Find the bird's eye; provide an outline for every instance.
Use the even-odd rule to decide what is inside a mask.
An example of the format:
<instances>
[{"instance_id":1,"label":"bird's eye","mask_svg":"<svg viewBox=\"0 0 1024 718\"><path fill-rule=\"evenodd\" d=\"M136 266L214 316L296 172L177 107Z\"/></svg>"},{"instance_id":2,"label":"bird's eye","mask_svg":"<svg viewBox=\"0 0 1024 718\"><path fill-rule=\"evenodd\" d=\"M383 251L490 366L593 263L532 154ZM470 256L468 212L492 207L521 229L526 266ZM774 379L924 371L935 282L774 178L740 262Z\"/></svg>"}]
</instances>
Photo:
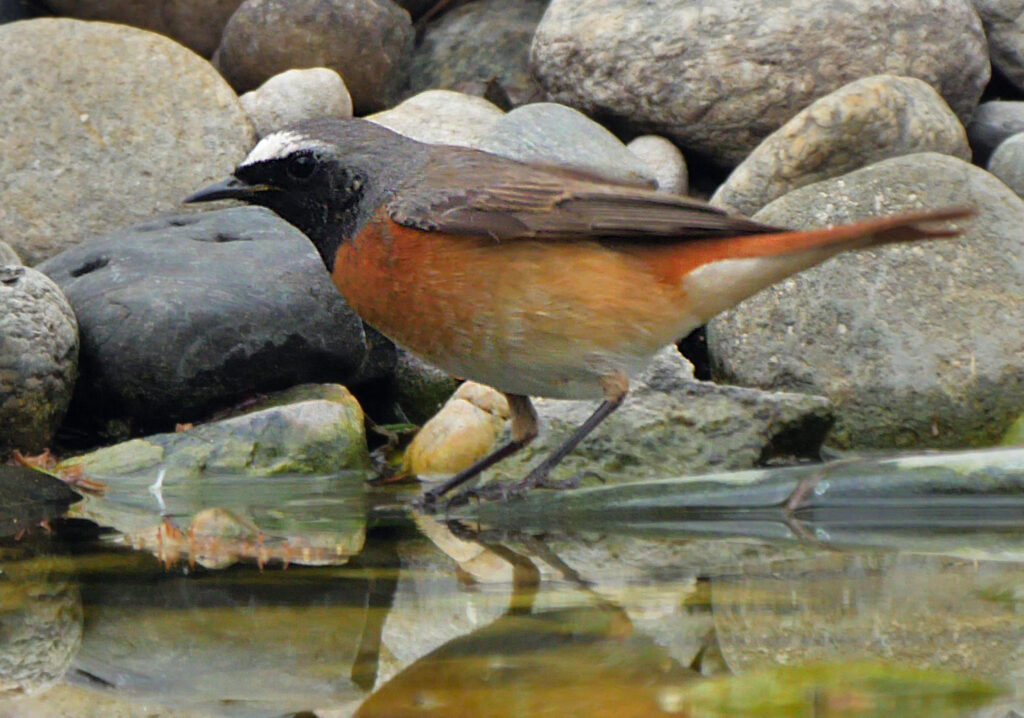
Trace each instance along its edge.
<instances>
[{"instance_id":1,"label":"bird's eye","mask_svg":"<svg viewBox=\"0 0 1024 718\"><path fill-rule=\"evenodd\" d=\"M290 158L286 165L286 171L289 176L295 179L304 180L312 176L316 168L316 160L310 154L299 154Z\"/></svg>"}]
</instances>

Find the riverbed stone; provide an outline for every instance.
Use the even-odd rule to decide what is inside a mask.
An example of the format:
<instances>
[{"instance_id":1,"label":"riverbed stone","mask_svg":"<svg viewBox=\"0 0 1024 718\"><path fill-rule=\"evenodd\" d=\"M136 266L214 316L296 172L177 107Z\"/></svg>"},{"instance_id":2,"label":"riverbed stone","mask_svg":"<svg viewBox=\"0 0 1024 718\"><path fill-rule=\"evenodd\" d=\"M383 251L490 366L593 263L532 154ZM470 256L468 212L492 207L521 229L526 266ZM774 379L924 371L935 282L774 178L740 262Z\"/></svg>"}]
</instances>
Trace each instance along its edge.
<instances>
[{"instance_id":1,"label":"riverbed stone","mask_svg":"<svg viewBox=\"0 0 1024 718\"><path fill-rule=\"evenodd\" d=\"M253 129L230 87L206 61L167 37L121 25L56 18L41 18L0 26L0 51L5 67L0 77L0 137L4 137L0 161L0 238L15 248L27 264L34 265L88 236L125 226L159 213L178 209L181 198L206 183L223 178L243 158L256 139Z\"/></svg>"},{"instance_id":2,"label":"riverbed stone","mask_svg":"<svg viewBox=\"0 0 1024 718\"><path fill-rule=\"evenodd\" d=\"M641 160L655 180L659 191L670 194L686 195L688 187L688 169L683 154L669 139L655 135L643 135L635 138L626 145L627 149Z\"/></svg>"},{"instance_id":3,"label":"riverbed stone","mask_svg":"<svg viewBox=\"0 0 1024 718\"><path fill-rule=\"evenodd\" d=\"M987 167L990 172L1001 180L1009 187L1020 196L1024 196L1024 133L1020 133L1011 136L999 145L989 159Z\"/></svg>"},{"instance_id":4,"label":"riverbed stone","mask_svg":"<svg viewBox=\"0 0 1024 718\"><path fill-rule=\"evenodd\" d=\"M282 389L302 382L334 381L351 386L388 377L395 363L394 346L366 328L337 292L309 240L266 208L245 207L167 217L88 241L39 266L63 288L80 320L82 343L81 375L68 421L88 431L101 430L112 421L129 423L129 433L164 430L179 422L199 421L211 412L260 393Z\"/></svg>"},{"instance_id":5,"label":"riverbed stone","mask_svg":"<svg viewBox=\"0 0 1024 718\"><path fill-rule=\"evenodd\" d=\"M0 265L0 458L16 449L26 453L37 453L46 448L65 415L75 383L79 344L76 317L68 301L57 285L45 275L31 268L15 265Z\"/></svg>"},{"instance_id":6,"label":"riverbed stone","mask_svg":"<svg viewBox=\"0 0 1024 718\"><path fill-rule=\"evenodd\" d=\"M407 60L413 48L413 30L409 14L389 0L245 0L230 18L213 61L238 93L254 89L274 75L294 68L325 67L335 70L343 78L352 98L355 111L360 114L384 109L396 100L407 71Z\"/></svg>"},{"instance_id":7,"label":"riverbed stone","mask_svg":"<svg viewBox=\"0 0 1024 718\"><path fill-rule=\"evenodd\" d=\"M993 66L1018 89L1024 90L1024 0L971 0L983 24L988 42L991 61Z\"/></svg>"},{"instance_id":8,"label":"riverbed stone","mask_svg":"<svg viewBox=\"0 0 1024 718\"><path fill-rule=\"evenodd\" d=\"M1019 412L1024 376L1019 334L1007 328L1024 325L1024 243L1020 239L1024 202L993 175L948 154L925 153L888 159L854 172L795 190L774 201L755 216L761 222L798 228L820 227L928 207L971 205L979 216L960 222L965 236L952 240L902 245L845 254L775 285L708 323L708 344L716 377L735 384L826 395L837 403L837 423L828 441L839 448L949 447L993 444Z\"/></svg>"},{"instance_id":9,"label":"riverbed stone","mask_svg":"<svg viewBox=\"0 0 1024 718\"><path fill-rule=\"evenodd\" d=\"M989 78L989 59L981 23L969 0L793 0L753 5L745 0L728 0L711 4L698 0L552 0L538 27L530 53L533 70L552 100L575 106L590 115L608 116L633 129L660 133L724 165L734 166L763 139L809 103L858 78L884 73L917 77L935 87L962 121L968 121Z\"/></svg>"},{"instance_id":10,"label":"riverbed stone","mask_svg":"<svg viewBox=\"0 0 1024 718\"><path fill-rule=\"evenodd\" d=\"M279 128L305 120L319 117L352 118L352 100L342 78L335 71L328 68L314 68L290 70L271 77L258 88L242 95L239 100L261 137Z\"/></svg>"},{"instance_id":11,"label":"riverbed stone","mask_svg":"<svg viewBox=\"0 0 1024 718\"><path fill-rule=\"evenodd\" d=\"M816 458L832 420L830 403L825 398L788 393L772 393L693 380L692 368L673 345L656 355L649 368L631 383L631 390L622 406L589 435L551 474L554 480L582 477L585 483L598 483L594 473L606 482L615 483L731 469L749 468L777 458ZM553 450L596 409L596 402L535 398L534 403L540 418L540 435L532 443L491 470L487 476L519 479Z\"/></svg>"},{"instance_id":12,"label":"riverbed stone","mask_svg":"<svg viewBox=\"0 0 1024 718\"><path fill-rule=\"evenodd\" d=\"M82 20L97 20L132 26L166 35L205 57L210 57L219 44L222 31L230 17L243 0L46 0L46 4L54 13Z\"/></svg>"},{"instance_id":13,"label":"riverbed stone","mask_svg":"<svg viewBox=\"0 0 1024 718\"><path fill-rule=\"evenodd\" d=\"M762 142L732 173L710 200L713 205L748 216L792 189L840 175L889 157L928 151L946 153L968 161L971 156L965 129L946 103L931 86L916 78L883 75L857 80L814 102Z\"/></svg>"},{"instance_id":14,"label":"riverbed stone","mask_svg":"<svg viewBox=\"0 0 1024 718\"><path fill-rule=\"evenodd\" d=\"M543 93L529 71L529 49L534 32L547 4L547 0L523 0L513 3L502 0L476 0L451 9L425 27L422 38L410 61L410 91L417 92L429 89L449 89L482 95L489 81L498 82L516 106L542 99Z\"/></svg>"},{"instance_id":15,"label":"riverbed stone","mask_svg":"<svg viewBox=\"0 0 1024 718\"><path fill-rule=\"evenodd\" d=\"M993 151L1008 138L1013 135L1024 132L1024 101L991 101L980 104L967 127L967 133L972 149L974 162L982 166L986 165Z\"/></svg>"},{"instance_id":16,"label":"riverbed stone","mask_svg":"<svg viewBox=\"0 0 1024 718\"><path fill-rule=\"evenodd\" d=\"M622 142L604 127L577 110L557 103L535 103L516 108L500 118L475 146L480 149L523 162L564 166L601 176L614 181L654 186L656 182L652 172L639 157L630 152Z\"/></svg>"},{"instance_id":17,"label":"riverbed stone","mask_svg":"<svg viewBox=\"0 0 1024 718\"><path fill-rule=\"evenodd\" d=\"M370 115L366 119L422 142L476 147L482 137L486 136L504 115L503 111L491 102L480 97L448 90L426 90L387 110Z\"/></svg>"}]
</instances>

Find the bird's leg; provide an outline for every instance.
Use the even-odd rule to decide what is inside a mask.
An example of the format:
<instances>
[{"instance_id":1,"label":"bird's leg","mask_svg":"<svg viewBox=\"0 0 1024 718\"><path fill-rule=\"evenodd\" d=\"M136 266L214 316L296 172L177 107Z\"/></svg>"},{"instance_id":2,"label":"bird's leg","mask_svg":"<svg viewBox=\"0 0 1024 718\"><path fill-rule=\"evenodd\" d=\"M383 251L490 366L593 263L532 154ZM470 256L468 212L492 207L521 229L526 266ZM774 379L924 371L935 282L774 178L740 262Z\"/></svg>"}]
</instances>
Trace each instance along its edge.
<instances>
[{"instance_id":1,"label":"bird's leg","mask_svg":"<svg viewBox=\"0 0 1024 718\"><path fill-rule=\"evenodd\" d=\"M416 504L421 507L428 507L434 504L436 500L451 490L472 479L494 464L513 454L531 442L538 435L538 416L528 396L505 394L511 414L511 434L510 441L465 469L459 472L437 487L425 492L417 499Z\"/></svg>"},{"instance_id":2,"label":"bird's leg","mask_svg":"<svg viewBox=\"0 0 1024 718\"><path fill-rule=\"evenodd\" d=\"M628 391L628 379L623 373L617 373L602 379L601 383L605 393L605 399L590 417L571 434L567 440L538 465L520 482L512 487L510 495L522 494L530 489L547 484L547 478L553 468L559 463L594 429L608 416L621 405Z\"/></svg>"}]
</instances>

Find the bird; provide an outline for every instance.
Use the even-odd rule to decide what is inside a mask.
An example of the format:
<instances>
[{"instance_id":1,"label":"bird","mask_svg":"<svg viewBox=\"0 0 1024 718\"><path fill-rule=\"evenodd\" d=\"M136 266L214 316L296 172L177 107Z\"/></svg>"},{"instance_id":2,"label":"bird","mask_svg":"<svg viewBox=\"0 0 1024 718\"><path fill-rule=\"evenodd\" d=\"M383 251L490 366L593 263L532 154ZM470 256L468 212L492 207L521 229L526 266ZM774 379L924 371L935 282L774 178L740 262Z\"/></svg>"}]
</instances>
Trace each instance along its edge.
<instances>
[{"instance_id":1,"label":"bird","mask_svg":"<svg viewBox=\"0 0 1024 718\"><path fill-rule=\"evenodd\" d=\"M695 198L662 193L636 183L609 180L578 169L522 162L467 147L421 143L367 120L319 118L287 126L264 136L227 179L197 191L185 203L232 199L269 208L308 236L347 304L367 322L407 350L455 376L492 386L507 396L511 421L509 441L418 498L420 508L434 507L444 495L530 443L538 435L539 421L530 397L601 400L595 411L560 445L501 497L520 496L533 487L553 485L549 472L625 400L630 380L656 352L758 291L844 251L960 235L960 229L948 222L971 216L973 209L962 206L920 210L821 229L794 231L730 213Z\"/></svg>"}]
</instances>

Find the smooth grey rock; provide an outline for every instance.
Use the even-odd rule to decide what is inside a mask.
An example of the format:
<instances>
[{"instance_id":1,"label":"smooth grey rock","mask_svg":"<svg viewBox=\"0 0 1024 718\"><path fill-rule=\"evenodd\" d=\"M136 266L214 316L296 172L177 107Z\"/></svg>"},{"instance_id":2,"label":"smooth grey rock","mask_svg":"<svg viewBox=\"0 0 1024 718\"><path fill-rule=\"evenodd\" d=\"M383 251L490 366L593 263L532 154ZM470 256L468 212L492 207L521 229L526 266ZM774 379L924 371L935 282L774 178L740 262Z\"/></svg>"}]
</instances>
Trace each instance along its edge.
<instances>
[{"instance_id":1,"label":"smooth grey rock","mask_svg":"<svg viewBox=\"0 0 1024 718\"><path fill-rule=\"evenodd\" d=\"M0 265L0 456L5 456L15 449L28 453L37 453L47 447L67 410L74 386L79 347L78 326L70 304L56 284L43 274L31 268L12 265Z\"/></svg>"},{"instance_id":2,"label":"smooth grey rock","mask_svg":"<svg viewBox=\"0 0 1024 718\"><path fill-rule=\"evenodd\" d=\"M0 75L0 133L5 147L0 155L0 238L12 245L27 264L36 264L91 234L109 231L179 207L180 200L190 192L229 173L255 141L254 131L231 89L208 63L177 43L159 35L121 25L63 19L41 18L0 26L0 51L5 69Z\"/></svg>"},{"instance_id":3,"label":"smooth grey rock","mask_svg":"<svg viewBox=\"0 0 1024 718\"><path fill-rule=\"evenodd\" d=\"M855 81L814 102L762 142L732 173L711 199L712 204L745 215L751 215L773 200L798 187L840 175L889 157L930 151L948 154L970 161L971 153L964 128L945 102L929 85L915 78L880 75Z\"/></svg>"},{"instance_id":4,"label":"smooth grey rock","mask_svg":"<svg viewBox=\"0 0 1024 718\"><path fill-rule=\"evenodd\" d=\"M45 0L47 5L54 13L84 20L97 20L132 26L166 35L205 57L210 57L219 44L222 31L230 17L243 0Z\"/></svg>"},{"instance_id":5,"label":"smooth grey rock","mask_svg":"<svg viewBox=\"0 0 1024 718\"><path fill-rule=\"evenodd\" d=\"M209 410L231 404L258 392L276 390L301 382L334 381L351 385L388 376L395 362L393 345L382 350L336 291L311 243L297 230L264 208L245 207L161 219L84 243L39 266L64 288L80 320L82 341L81 375L72 411L74 421L91 429L111 419L129 419L141 430L161 430L177 422L199 420Z\"/></svg>"},{"instance_id":6,"label":"smooth grey rock","mask_svg":"<svg viewBox=\"0 0 1024 718\"><path fill-rule=\"evenodd\" d=\"M832 420L830 402L824 398L792 394L763 392L693 380L691 367L672 345L657 355L645 374L633 381L625 403L580 444L551 474L555 480L574 477L586 472L595 472L611 484L709 471L748 468L777 457L816 457ZM523 450L500 463L491 475L520 478L558 445L596 409L596 402L537 398L535 402L541 424L541 435Z\"/></svg>"},{"instance_id":7,"label":"smooth grey rock","mask_svg":"<svg viewBox=\"0 0 1024 718\"><path fill-rule=\"evenodd\" d=\"M655 179L648 167L608 130L576 110L556 103L536 103L516 108L503 116L475 146L480 149L524 162L564 166L603 176L616 181L654 185Z\"/></svg>"},{"instance_id":8,"label":"smooth grey rock","mask_svg":"<svg viewBox=\"0 0 1024 718\"><path fill-rule=\"evenodd\" d=\"M978 216L962 223L966 235L955 240L895 246L864 252L845 254L773 286L708 324L708 344L716 377L743 385L824 394L837 402L837 424L828 440L840 448L988 445L994 442L1019 413L1024 374L1019 332L1010 329L1024 325L1024 243L1020 240L1024 203L1001 182L983 170L947 155L929 153L891 158L849 174L792 191L764 208L755 218L766 223L803 228L837 224L914 209L968 204L978 208Z\"/></svg>"},{"instance_id":9,"label":"smooth grey rock","mask_svg":"<svg viewBox=\"0 0 1024 718\"><path fill-rule=\"evenodd\" d=\"M523 0L513 3L502 0L476 0L450 10L426 26L423 36L410 61L410 91L417 92L429 89L449 89L482 95L489 81L496 80L507 93L514 104L519 105L543 99L543 92L529 71L529 50L534 31L547 4L547 0Z\"/></svg>"},{"instance_id":10,"label":"smooth grey rock","mask_svg":"<svg viewBox=\"0 0 1024 718\"><path fill-rule=\"evenodd\" d=\"M407 71L407 61L413 47L413 30L408 13L389 0L245 0L228 22L214 60L215 64L238 92L250 91L274 75L290 69L308 67L325 67L335 70L344 80L358 114L381 110L394 101Z\"/></svg>"},{"instance_id":11,"label":"smooth grey rock","mask_svg":"<svg viewBox=\"0 0 1024 718\"><path fill-rule=\"evenodd\" d=\"M990 76L987 50L981 23L968 0L791 0L753 5L745 0L725 0L713 4L690 0L552 0L537 30L531 51L532 69L552 100L572 105L591 115L609 115L641 131L653 131L724 164L735 165L765 137L814 100L856 79L884 72L921 78L936 88L962 120L968 120Z\"/></svg>"},{"instance_id":12,"label":"smooth grey rock","mask_svg":"<svg viewBox=\"0 0 1024 718\"><path fill-rule=\"evenodd\" d=\"M1024 0L971 0L983 24L988 42L991 62L1016 88L1024 90Z\"/></svg>"},{"instance_id":13,"label":"smooth grey rock","mask_svg":"<svg viewBox=\"0 0 1024 718\"><path fill-rule=\"evenodd\" d=\"M972 148L974 162L984 166L988 161L993 151L1004 141L1012 135L1024 132L1024 101L991 101L980 104L967 127L968 138Z\"/></svg>"},{"instance_id":14,"label":"smooth grey rock","mask_svg":"<svg viewBox=\"0 0 1024 718\"><path fill-rule=\"evenodd\" d=\"M401 134L423 142L476 147L504 115L503 111L492 103L482 98L448 90L429 90L418 94L387 110L370 115L365 118Z\"/></svg>"},{"instance_id":15,"label":"smooth grey rock","mask_svg":"<svg viewBox=\"0 0 1024 718\"><path fill-rule=\"evenodd\" d=\"M289 70L272 77L255 90L244 94L238 99L261 137L286 125L317 117L352 118L352 101L344 82L335 71L323 67L298 70Z\"/></svg>"},{"instance_id":16,"label":"smooth grey rock","mask_svg":"<svg viewBox=\"0 0 1024 718\"><path fill-rule=\"evenodd\" d=\"M659 191L671 194L686 195L688 187L688 172L685 159L679 149L668 139L655 135L642 135L634 139L626 145L627 149L641 160L655 180Z\"/></svg>"},{"instance_id":17,"label":"smooth grey rock","mask_svg":"<svg viewBox=\"0 0 1024 718\"><path fill-rule=\"evenodd\" d=\"M994 151L989 160L987 169L1020 196L1024 196L1024 133L1019 133L1008 138Z\"/></svg>"}]
</instances>

